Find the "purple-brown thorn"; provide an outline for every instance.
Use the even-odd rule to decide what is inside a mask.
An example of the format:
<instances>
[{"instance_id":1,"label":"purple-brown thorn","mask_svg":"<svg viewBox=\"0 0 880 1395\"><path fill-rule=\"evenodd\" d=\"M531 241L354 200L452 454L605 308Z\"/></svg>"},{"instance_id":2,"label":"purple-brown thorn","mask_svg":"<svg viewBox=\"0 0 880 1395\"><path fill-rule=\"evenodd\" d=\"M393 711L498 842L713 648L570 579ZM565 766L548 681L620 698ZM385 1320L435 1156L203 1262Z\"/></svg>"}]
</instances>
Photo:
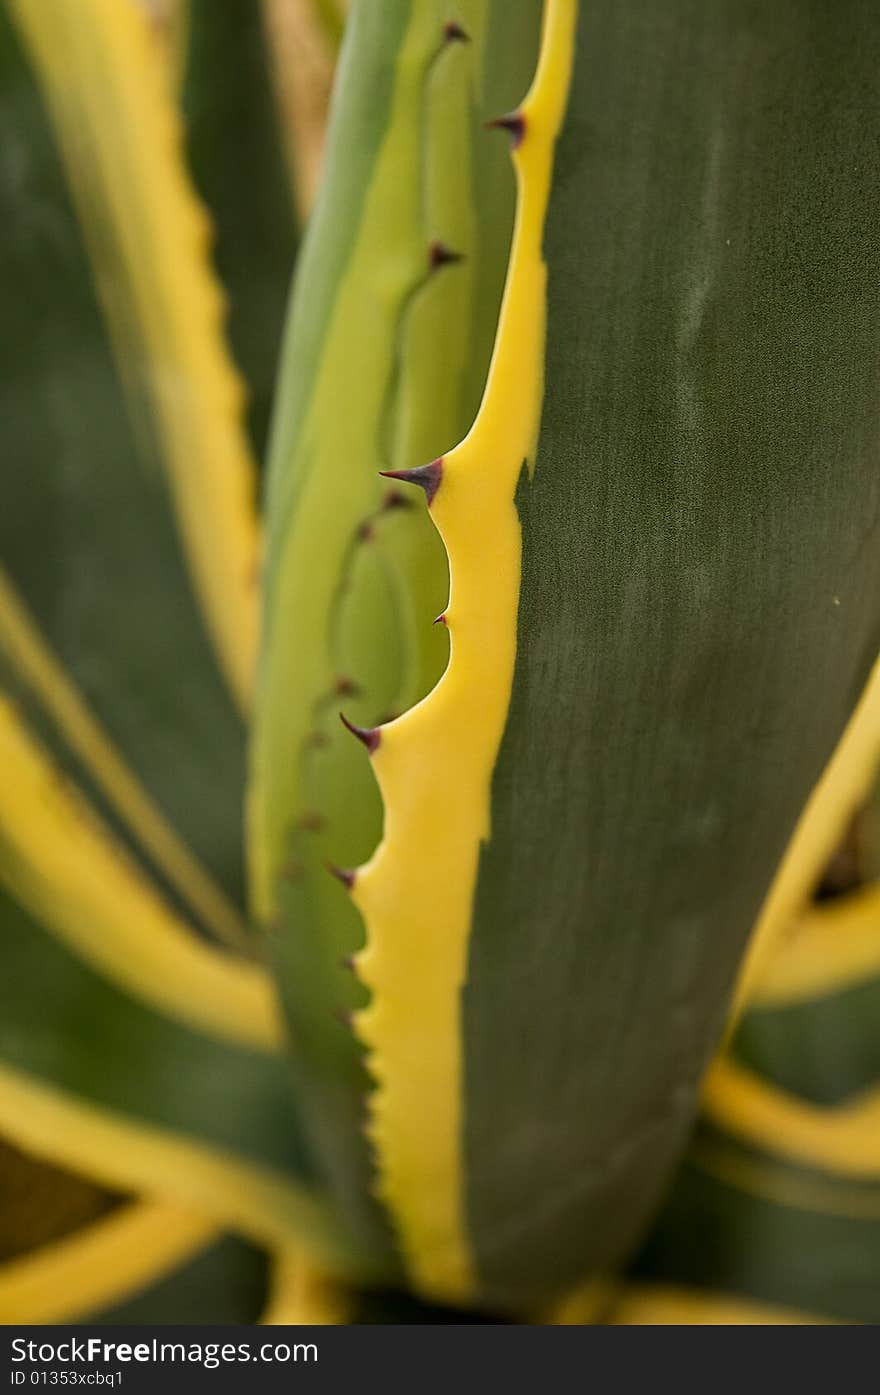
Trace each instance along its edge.
<instances>
[{"instance_id":1,"label":"purple-brown thorn","mask_svg":"<svg viewBox=\"0 0 880 1395\"><path fill-rule=\"evenodd\" d=\"M337 697L358 696L361 690L359 686L354 680L347 676L342 675L337 677L334 683L334 693Z\"/></svg>"},{"instance_id":2,"label":"purple-brown thorn","mask_svg":"<svg viewBox=\"0 0 880 1395\"><path fill-rule=\"evenodd\" d=\"M362 542L367 542L373 539L375 531L374 526L371 520L365 520L359 527L357 531L357 539Z\"/></svg>"},{"instance_id":3,"label":"purple-brown thorn","mask_svg":"<svg viewBox=\"0 0 880 1395\"><path fill-rule=\"evenodd\" d=\"M526 127L525 117L521 112L517 111L485 122L487 129L502 129L507 131L511 137L512 149L518 149L524 138Z\"/></svg>"},{"instance_id":4,"label":"purple-brown thorn","mask_svg":"<svg viewBox=\"0 0 880 1395\"><path fill-rule=\"evenodd\" d=\"M429 243L428 252L428 261L429 269L433 272L438 270L444 266L457 264L464 260L463 254L450 248L439 239L434 239Z\"/></svg>"},{"instance_id":5,"label":"purple-brown thorn","mask_svg":"<svg viewBox=\"0 0 880 1395\"><path fill-rule=\"evenodd\" d=\"M353 870L341 868L332 863L328 862L325 865L328 872L336 878L350 891L354 888L357 873Z\"/></svg>"},{"instance_id":6,"label":"purple-brown thorn","mask_svg":"<svg viewBox=\"0 0 880 1395\"><path fill-rule=\"evenodd\" d=\"M447 21L443 27L443 37L446 42L470 42L470 36L462 26L457 21Z\"/></svg>"},{"instance_id":7,"label":"purple-brown thorn","mask_svg":"<svg viewBox=\"0 0 880 1395\"><path fill-rule=\"evenodd\" d=\"M379 746L381 739L381 733L378 728L366 728L355 725L347 719L341 711L339 715L344 726L365 745L369 754L373 755Z\"/></svg>"},{"instance_id":8,"label":"purple-brown thorn","mask_svg":"<svg viewBox=\"0 0 880 1395\"><path fill-rule=\"evenodd\" d=\"M319 832L323 830L326 822L323 815L317 811L308 811L300 817L298 825L300 829L311 832Z\"/></svg>"},{"instance_id":9,"label":"purple-brown thorn","mask_svg":"<svg viewBox=\"0 0 880 1395\"><path fill-rule=\"evenodd\" d=\"M418 485L425 491L427 501L429 508L442 482L443 466L443 459L441 457L425 465L406 470L394 471L379 471L383 477L397 480L403 483Z\"/></svg>"},{"instance_id":10,"label":"purple-brown thorn","mask_svg":"<svg viewBox=\"0 0 880 1395\"><path fill-rule=\"evenodd\" d=\"M432 623L435 625L437 624L441 624L445 626L448 624L447 616L445 612L443 612L436 617Z\"/></svg>"},{"instance_id":11,"label":"purple-brown thorn","mask_svg":"<svg viewBox=\"0 0 880 1395\"><path fill-rule=\"evenodd\" d=\"M355 955L344 955L340 961L340 966L345 969L351 972L355 972Z\"/></svg>"},{"instance_id":12,"label":"purple-brown thorn","mask_svg":"<svg viewBox=\"0 0 880 1395\"><path fill-rule=\"evenodd\" d=\"M333 1017L343 1026L352 1032L354 1025L354 1016L351 1012L338 1008L333 1008Z\"/></svg>"},{"instance_id":13,"label":"purple-brown thorn","mask_svg":"<svg viewBox=\"0 0 880 1395\"><path fill-rule=\"evenodd\" d=\"M407 509L412 507L412 500L399 490L395 489L391 489L386 492L380 505L380 512L388 512Z\"/></svg>"}]
</instances>

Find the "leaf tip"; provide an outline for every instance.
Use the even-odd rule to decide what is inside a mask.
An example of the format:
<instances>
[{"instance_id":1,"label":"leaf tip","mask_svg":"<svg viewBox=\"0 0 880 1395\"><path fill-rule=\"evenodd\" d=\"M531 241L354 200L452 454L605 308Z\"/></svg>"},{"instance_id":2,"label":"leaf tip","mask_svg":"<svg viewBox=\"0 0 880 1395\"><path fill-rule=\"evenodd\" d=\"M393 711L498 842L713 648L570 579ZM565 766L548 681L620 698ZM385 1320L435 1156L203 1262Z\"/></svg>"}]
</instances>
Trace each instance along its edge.
<instances>
[{"instance_id":1,"label":"leaf tip","mask_svg":"<svg viewBox=\"0 0 880 1395\"><path fill-rule=\"evenodd\" d=\"M443 472L443 459L441 457L425 465L406 470L394 471L379 471L381 475L386 478L397 480L403 483L418 485L424 490L429 508L441 484Z\"/></svg>"},{"instance_id":2,"label":"leaf tip","mask_svg":"<svg viewBox=\"0 0 880 1395\"><path fill-rule=\"evenodd\" d=\"M340 719L348 731L364 744L369 754L373 754L380 745L381 733L378 728L369 728L361 727L351 722L343 712L339 712Z\"/></svg>"},{"instance_id":3,"label":"leaf tip","mask_svg":"<svg viewBox=\"0 0 880 1395\"><path fill-rule=\"evenodd\" d=\"M526 124L525 117L521 111L515 111L490 120L485 123L487 129L501 129L507 131L510 136L513 150L518 149L522 143L526 132Z\"/></svg>"},{"instance_id":4,"label":"leaf tip","mask_svg":"<svg viewBox=\"0 0 880 1395\"><path fill-rule=\"evenodd\" d=\"M354 888L356 880L356 873L354 870L341 868L328 861L325 865L328 872L338 880L350 891Z\"/></svg>"},{"instance_id":5,"label":"leaf tip","mask_svg":"<svg viewBox=\"0 0 880 1395\"><path fill-rule=\"evenodd\" d=\"M428 252L428 264L430 272L435 272L446 266L458 264L464 260L464 254L451 248L439 239L434 239L429 243Z\"/></svg>"}]
</instances>

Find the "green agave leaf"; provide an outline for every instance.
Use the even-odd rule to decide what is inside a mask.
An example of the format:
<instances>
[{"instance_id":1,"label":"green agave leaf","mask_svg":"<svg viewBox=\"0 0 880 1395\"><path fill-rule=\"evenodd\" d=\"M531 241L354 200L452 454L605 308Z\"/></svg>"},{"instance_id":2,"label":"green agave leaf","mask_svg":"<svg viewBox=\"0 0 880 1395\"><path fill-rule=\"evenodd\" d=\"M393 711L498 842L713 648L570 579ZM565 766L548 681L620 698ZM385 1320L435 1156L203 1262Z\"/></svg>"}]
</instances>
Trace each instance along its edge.
<instances>
[{"instance_id":1,"label":"green agave leaf","mask_svg":"<svg viewBox=\"0 0 880 1395\"><path fill-rule=\"evenodd\" d=\"M243 386L232 365L222 335L224 302L207 260L211 223L193 190L185 165L174 69L168 44L156 37L142 8L101 0L66 0L48 9L7 0L47 107L73 203L97 270L96 285L122 378L142 418L138 424L157 445L169 502L195 594L220 665L241 707L248 706L256 637L256 567L258 540L254 504L254 470L243 423Z\"/></svg>"},{"instance_id":2,"label":"green agave leaf","mask_svg":"<svg viewBox=\"0 0 880 1395\"><path fill-rule=\"evenodd\" d=\"M494 334L513 213L513 182L504 151L482 132L482 122L520 93L535 60L539 3L461 3L455 11L470 40L448 34L449 6L430 0L407 6L382 2L355 7L342 52L324 182L298 266L270 451L264 642L250 788L250 847L257 915L271 936L291 1019L299 1093L333 1185L352 1214L365 1205L371 1165L362 1127L367 1080L360 1047L337 1018L365 1000L344 962L363 942L361 920L326 864L344 868L365 857L379 836L382 816L369 768L338 716L370 725L414 703L438 679L448 648L442 629L429 624L446 599L447 565L421 504L377 474L435 456L467 428L479 402ZM393 1261L381 1224L370 1206L362 1222Z\"/></svg>"},{"instance_id":3,"label":"green agave leaf","mask_svg":"<svg viewBox=\"0 0 880 1395\"><path fill-rule=\"evenodd\" d=\"M329 1213L293 1107L286 1058L230 1045L185 1027L122 992L65 949L8 895L0 897L5 969L0 998L0 1128L18 1145L117 1189L159 1192L227 1222L266 1243L291 1243L301 1237L332 1265L358 1265L357 1248Z\"/></svg>"},{"instance_id":4,"label":"green agave leaf","mask_svg":"<svg viewBox=\"0 0 880 1395\"><path fill-rule=\"evenodd\" d=\"M214 260L229 301L228 334L234 358L248 386L248 418L255 455L262 458L276 373L286 297L298 240L293 200L285 162L279 114L274 101L261 5L249 0L231 0L219 6L211 0L188 0L186 61L181 99L186 122L186 145L193 178L211 214L215 232Z\"/></svg>"},{"instance_id":5,"label":"green agave leaf","mask_svg":"<svg viewBox=\"0 0 880 1395\"><path fill-rule=\"evenodd\" d=\"M698 1134L691 1157L681 1169L649 1237L631 1269L628 1279L695 1291L705 1297L739 1297L810 1315L817 1320L875 1323L880 1312L880 1189L877 1185L844 1187L826 1175L795 1169L763 1155L750 1154L726 1140L722 1144Z\"/></svg>"},{"instance_id":6,"label":"green agave leaf","mask_svg":"<svg viewBox=\"0 0 880 1395\"><path fill-rule=\"evenodd\" d=\"M877 932L880 924L880 887L876 884L853 885L845 894L815 901L794 921L788 934L780 938L776 952L767 959L746 1000L751 1010L764 1012L808 1002L869 983L880 971L880 939Z\"/></svg>"},{"instance_id":7,"label":"green agave leaf","mask_svg":"<svg viewBox=\"0 0 880 1395\"><path fill-rule=\"evenodd\" d=\"M878 13L860 0L830 8L637 0L579 6L571 97L560 138L544 239L549 274L546 383L534 470L517 488L523 555L512 694L492 783L491 838L481 851L470 932L463 1029L468 1221L478 1275L490 1290L511 1292L616 1263L637 1234L689 1129L703 1064L721 1029L735 969L802 810L836 747L878 654L878 552L865 543L876 509L878 192L856 170L875 140L880 110L871 74L880 52Z\"/></svg>"},{"instance_id":8,"label":"green agave leaf","mask_svg":"<svg viewBox=\"0 0 880 1395\"><path fill-rule=\"evenodd\" d=\"M219 1227L201 1214L162 1200L116 1198L111 1211L50 1241L39 1243L0 1266L0 1316L6 1324L72 1322L148 1289L210 1247L220 1236ZM52 1169L53 1178L62 1181L64 1192L70 1194L76 1179ZM29 1172L39 1177L44 1166L29 1159Z\"/></svg>"},{"instance_id":9,"label":"green agave leaf","mask_svg":"<svg viewBox=\"0 0 880 1395\"><path fill-rule=\"evenodd\" d=\"M734 1294L837 1320L874 1323L880 1316L880 1059L878 1020L880 982L873 976L837 989L838 949L831 936L826 940L829 988L814 984L810 995L753 1007L742 1019L724 1060L711 1069L707 1083L704 1117L655 1227L634 1267L634 1277L656 1283L696 1287L703 1295ZM844 897L825 904L827 913L845 905ZM788 954L798 954L795 936Z\"/></svg>"},{"instance_id":10,"label":"green agave leaf","mask_svg":"<svg viewBox=\"0 0 880 1395\"><path fill-rule=\"evenodd\" d=\"M844 990L783 1007L751 1012L743 1020L731 1046L736 1058L782 1090L819 1105L834 1106L880 1085L880 980L873 978Z\"/></svg>"},{"instance_id":11,"label":"green agave leaf","mask_svg":"<svg viewBox=\"0 0 880 1395\"><path fill-rule=\"evenodd\" d=\"M10 229L0 261L7 330L3 340L4 409L10 460L0 530L3 593L0 600L0 651L12 690L52 736L55 753L100 788L121 832L197 924L226 938L241 938L242 877L240 847L243 728L219 672L192 587L148 401L120 379L102 311L116 292L112 229L89 229L93 267L88 260L35 76L4 11L0 18L0 98L3 108L0 192ZM135 379L144 366L132 351L126 366ZM120 792L120 780L134 791L140 814ZM114 122L110 96L105 119Z\"/></svg>"},{"instance_id":12,"label":"green agave leaf","mask_svg":"<svg viewBox=\"0 0 880 1395\"><path fill-rule=\"evenodd\" d=\"M507 118L520 185L519 215L493 365L474 429L421 479L450 558L452 661L429 699L365 736L385 806L383 842L351 881L368 939L356 967L372 998L355 1020L375 1080L369 1131L411 1282L436 1296L524 1305L620 1264L646 1224L692 1128L703 1069L724 1025L741 959L756 923L761 954L806 901L878 762L878 551L870 546L878 513L876 284L880 263L878 188L866 178L878 126L879 17L866 1L758 9L748 0L549 1L539 71L521 110ZM292 714L293 675L331 702L334 664L321 642L328 558L347 555L350 510L364 498L346 472L345 505L326 502L358 440L356 390L333 385L339 435L319 411L321 318L295 312L289 362L305 365L277 423L271 505L268 619L252 825L259 911L289 944L278 874L291 847L298 774L289 752L315 728ZM352 307L345 322L362 387L383 353L366 297L376 282L358 262L350 219L340 219L323 256L314 241L305 255L316 306ZM401 180L385 191L379 154L369 187L387 240L400 225ZM364 148L372 153L388 106L383 96L363 121ZM337 442L321 474L289 464L330 442ZM424 614L420 575L409 579L415 614ZM302 857L289 866L294 905Z\"/></svg>"}]
</instances>

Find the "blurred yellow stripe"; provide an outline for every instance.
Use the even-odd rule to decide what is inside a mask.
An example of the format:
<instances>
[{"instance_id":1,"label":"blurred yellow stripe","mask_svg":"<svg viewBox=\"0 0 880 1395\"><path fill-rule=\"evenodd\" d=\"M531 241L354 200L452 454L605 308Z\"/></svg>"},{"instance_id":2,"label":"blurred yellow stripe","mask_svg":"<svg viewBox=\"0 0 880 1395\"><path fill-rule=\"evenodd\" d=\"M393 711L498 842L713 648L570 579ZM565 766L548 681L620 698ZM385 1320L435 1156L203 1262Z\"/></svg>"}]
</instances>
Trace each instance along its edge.
<instances>
[{"instance_id":1,"label":"blurred yellow stripe","mask_svg":"<svg viewBox=\"0 0 880 1395\"><path fill-rule=\"evenodd\" d=\"M118 1304L188 1261L222 1234L216 1224L202 1215L169 1203L147 1200L130 1203L69 1236L0 1266L0 1324L35 1324L72 1322L100 1308Z\"/></svg>"},{"instance_id":2,"label":"blurred yellow stripe","mask_svg":"<svg viewBox=\"0 0 880 1395\"><path fill-rule=\"evenodd\" d=\"M814 906L802 916L790 936L780 942L755 983L748 1004L749 1010L778 1008L830 995L880 975L880 886L873 885Z\"/></svg>"},{"instance_id":3,"label":"blurred yellow stripe","mask_svg":"<svg viewBox=\"0 0 880 1395\"><path fill-rule=\"evenodd\" d=\"M731 1017L731 1025L751 1001L791 931L791 927L806 910L814 890L852 814L868 796L874 784L880 760L880 660L877 660L837 747L804 808L766 898L740 972Z\"/></svg>"},{"instance_id":4,"label":"blurred yellow stripe","mask_svg":"<svg viewBox=\"0 0 880 1395\"><path fill-rule=\"evenodd\" d=\"M699 1140L688 1150L687 1161L705 1174L746 1194L777 1205L850 1220L880 1220L880 1189L868 1193L860 1191L845 1182L822 1174L814 1179L783 1170L778 1160L775 1167L762 1158L754 1159L742 1155L721 1143Z\"/></svg>"},{"instance_id":5,"label":"blurred yellow stripe","mask_svg":"<svg viewBox=\"0 0 880 1395\"><path fill-rule=\"evenodd\" d=\"M834 1325L833 1319L805 1314L792 1309L771 1306L745 1298L704 1290L693 1290L663 1285L644 1285L626 1290L607 1321L613 1325Z\"/></svg>"},{"instance_id":6,"label":"blurred yellow stripe","mask_svg":"<svg viewBox=\"0 0 880 1395\"><path fill-rule=\"evenodd\" d=\"M126 990L187 1025L255 1049L275 1051L283 1045L284 1031L274 986L267 972L255 963L232 956L205 943L173 913L71 782L64 780L7 700L0 699L0 881L29 912L93 967Z\"/></svg>"},{"instance_id":7,"label":"blurred yellow stripe","mask_svg":"<svg viewBox=\"0 0 880 1395\"><path fill-rule=\"evenodd\" d=\"M30 1073L0 1063L0 1132L18 1147L58 1165L86 1174L108 1188L167 1197L183 1206L211 1216L226 1228L240 1232L270 1249L304 1246L330 1271L369 1277L368 1267L347 1236L325 1196L277 1170L249 1161L186 1135L110 1111L46 1083Z\"/></svg>"},{"instance_id":8,"label":"blurred yellow stripe","mask_svg":"<svg viewBox=\"0 0 880 1395\"><path fill-rule=\"evenodd\" d=\"M773 1153L844 1176L874 1179L880 1178L880 1085L836 1107L820 1107L780 1090L724 1056L713 1063L706 1078L703 1095L703 1114L730 1134Z\"/></svg>"},{"instance_id":9,"label":"blurred yellow stripe","mask_svg":"<svg viewBox=\"0 0 880 1395\"><path fill-rule=\"evenodd\" d=\"M350 1303L346 1291L334 1280L317 1267L300 1248L288 1248L277 1251L274 1259L270 1299L260 1319L261 1325L344 1325L350 1317Z\"/></svg>"},{"instance_id":10,"label":"blurred yellow stripe","mask_svg":"<svg viewBox=\"0 0 880 1395\"><path fill-rule=\"evenodd\" d=\"M47 714L54 720L74 755L80 760L146 852L204 924L220 939L240 948L248 944L247 930L237 910L184 844L131 771L122 756L91 713L80 692L44 640L7 575L0 566L0 649L19 676L39 699Z\"/></svg>"},{"instance_id":11,"label":"blurred yellow stripe","mask_svg":"<svg viewBox=\"0 0 880 1395\"><path fill-rule=\"evenodd\" d=\"M542 1325L592 1325L601 1324L620 1291L620 1280L597 1277L586 1281L568 1293L536 1320Z\"/></svg>"}]
</instances>

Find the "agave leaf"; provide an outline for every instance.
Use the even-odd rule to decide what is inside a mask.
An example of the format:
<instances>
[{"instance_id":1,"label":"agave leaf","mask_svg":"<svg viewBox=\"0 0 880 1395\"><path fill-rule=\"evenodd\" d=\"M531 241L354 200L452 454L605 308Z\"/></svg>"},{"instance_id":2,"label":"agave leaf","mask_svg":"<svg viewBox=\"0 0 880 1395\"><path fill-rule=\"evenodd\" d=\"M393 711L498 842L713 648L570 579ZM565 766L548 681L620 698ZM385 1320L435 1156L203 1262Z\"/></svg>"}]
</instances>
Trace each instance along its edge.
<instances>
[{"instance_id":1,"label":"agave leaf","mask_svg":"<svg viewBox=\"0 0 880 1395\"><path fill-rule=\"evenodd\" d=\"M45 931L19 903L3 893L1 904L4 950L0 1043L0 1130L18 1146L118 1189L159 1194L212 1216L268 1245L304 1239L332 1266L360 1266L357 1247L330 1214L294 1112L285 1057L221 1042L176 1022L131 997L94 972Z\"/></svg>"},{"instance_id":2,"label":"agave leaf","mask_svg":"<svg viewBox=\"0 0 880 1395\"><path fill-rule=\"evenodd\" d=\"M230 898L182 840L90 710L83 695L51 651L5 573L0 566L0 679L4 692L4 731L19 725L10 707L10 699L28 713L32 724L39 729L58 766L76 773L84 787L103 805L122 838L160 874L168 890L214 937L240 947L248 941L240 913Z\"/></svg>"},{"instance_id":3,"label":"agave leaf","mask_svg":"<svg viewBox=\"0 0 880 1395\"><path fill-rule=\"evenodd\" d=\"M450 553L452 662L430 698L371 737L372 762L385 802L384 841L355 879L354 898L368 925L368 946L357 965L374 998L356 1022L380 1085L371 1103L383 1186L414 1282L429 1290L520 1302L621 1261L647 1220L692 1125L702 1070L719 1035L751 927L770 944L806 901L875 767L880 742L876 522L878 191L860 172L870 164L880 112L873 74L880 51L878 14L859 0L822 12L808 5L758 11L749 3L635 0L627 5L550 0L536 84L509 127L522 187L519 220L493 367L475 428L444 460L431 511Z\"/></svg>"},{"instance_id":4,"label":"agave leaf","mask_svg":"<svg viewBox=\"0 0 880 1395\"><path fill-rule=\"evenodd\" d=\"M823 1105L815 1105L769 1083L728 1059L714 1063L705 1083L704 1108L708 1118L755 1146L775 1147L785 1156L855 1178L876 1178L880 1172L880 1084L875 1083L860 1096ZM878 1044L873 1039L868 1048L875 1056Z\"/></svg>"},{"instance_id":5,"label":"agave leaf","mask_svg":"<svg viewBox=\"0 0 880 1395\"><path fill-rule=\"evenodd\" d=\"M269 1300L260 1317L263 1325L344 1325L351 1320L351 1302L349 1293L336 1281L329 1277L305 1257L299 1248L277 1251L272 1264L272 1279Z\"/></svg>"},{"instance_id":6,"label":"agave leaf","mask_svg":"<svg viewBox=\"0 0 880 1395\"><path fill-rule=\"evenodd\" d=\"M774 967L770 980L777 993L756 994L725 1055L711 1066L705 1085L703 1118L663 1212L635 1268L638 1276L673 1285L695 1283L705 1286L704 1299L719 1291L790 1306L844 1321L876 1322L880 1309L880 1034L877 1029L880 980L841 981L839 956L824 924L799 962L796 936L791 950L797 967L789 984ZM819 970L823 951L827 951L828 979L822 989Z\"/></svg>"},{"instance_id":7,"label":"agave leaf","mask_svg":"<svg viewBox=\"0 0 880 1395\"><path fill-rule=\"evenodd\" d=\"M252 448L258 460L262 458L276 373L285 302L298 239L296 217L284 156L281 120L272 93L268 48L258 0L228 0L220 6L212 0L188 0L186 60L181 100L185 123L185 145L193 180L210 213L214 231L213 259L229 303L227 333L233 357L247 384L247 415Z\"/></svg>"},{"instance_id":8,"label":"agave leaf","mask_svg":"<svg viewBox=\"0 0 880 1395\"><path fill-rule=\"evenodd\" d=\"M880 978L872 977L855 984L840 987L831 977L823 993L814 992L809 999L795 999L784 1004L757 1007L745 1017L732 1044L733 1062L787 1093L816 1105L835 1107L857 1102L865 1106L880 1083ZM876 1154L880 1161L880 1131L878 1127Z\"/></svg>"},{"instance_id":9,"label":"agave leaf","mask_svg":"<svg viewBox=\"0 0 880 1395\"><path fill-rule=\"evenodd\" d=\"M0 1267L0 1317L4 1323L49 1323L73 1321L105 1306L108 1301L119 1302L191 1259L193 1255L209 1246L219 1233L216 1224L203 1216L160 1201L139 1200L124 1204L105 1217L59 1240Z\"/></svg>"},{"instance_id":10,"label":"agave leaf","mask_svg":"<svg viewBox=\"0 0 880 1395\"><path fill-rule=\"evenodd\" d=\"M259 1320L265 1304L268 1281L268 1264L265 1252L236 1236L226 1235L148 1287L90 1314L89 1321L102 1324L211 1323L253 1323Z\"/></svg>"},{"instance_id":11,"label":"agave leaf","mask_svg":"<svg viewBox=\"0 0 880 1395\"><path fill-rule=\"evenodd\" d=\"M257 915L271 933L291 1018L300 1095L338 1193L351 1210L363 1206L371 1167L361 1127L367 1085L358 1044L335 1017L364 1001L344 962L363 942L360 918L326 864L343 869L366 855L380 833L380 810L370 771L338 716L369 725L419 699L440 674L448 647L442 628L429 625L446 598L446 562L420 501L404 499L402 485L377 475L434 455L467 426L477 406L493 338L513 209L513 183L504 152L484 139L482 120L520 91L533 61L540 7L534 0L458 7L470 43L447 33L447 6L428 0L407 7L382 2L354 10L341 58L326 177L299 263L270 452L265 627L250 793L250 850Z\"/></svg>"},{"instance_id":12,"label":"agave leaf","mask_svg":"<svg viewBox=\"0 0 880 1395\"><path fill-rule=\"evenodd\" d=\"M120 1215L22 1260L6 1277L23 1303L67 1302L95 1308L180 1264L218 1229L215 1220L186 1220L186 1207L207 1208L267 1245L311 1235L330 1263L344 1263L352 1248L326 1211L293 1113L272 986L261 968L210 949L196 930L243 946L239 846L243 732L206 636L202 605L212 582L186 552L194 540L179 516L188 486L200 488L199 509L212 533L214 580L227 591L229 631L216 639L241 683L250 662L242 612L253 608L253 547L245 586L232 551L254 533L252 503L242 493L236 522L235 481L252 474L239 388L221 336L221 298L207 265L204 221L182 165L170 63L134 6L8 7L26 50L2 15L3 197L19 211L19 236L6 240L2 276L9 317L29 351L9 361L7 403L16 451L2 533L0 588L0 733L7 776L0 842L5 983L0 1055L0 1113L6 1133L27 1150L81 1170L114 1188L170 1196L156 1225ZM191 1310L203 1318L254 1316L223 1302ZM223 1241L234 1271L252 1248ZM175 305L173 277L186 279L185 296ZM192 1281L222 1301L201 1270ZM153 266L150 238L158 229L161 255ZM41 110L33 73L37 73L51 121ZM185 457L180 433L191 407ZM211 468L198 480L199 450Z\"/></svg>"},{"instance_id":13,"label":"agave leaf","mask_svg":"<svg viewBox=\"0 0 880 1395\"><path fill-rule=\"evenodd\" d=\"M284 1038L273 985L263 966L224 954L197 937L143 874L71 781L67 780L7 702L0 698L0 759L6 776L0 794L0 883L75 952L129 993L194 1027L261 1050L278 1051Z\"/></svg>"},{"instance_id":14,"label":"agave leaf","mask_svg":"<svg viewBox=\"0 0 880 1395\"><path fill-rule=\"evenodd\" d=\"M729 1140L708 1139L700 1135L695 1144L632 1271L631 1280L698 1289L705 1301L724 1296L771 1304L821 1320L876 1323L880 1296L880 1191L875 1184L855 1188L852 1183L843 1186L823 1173L799 1171L766 1154L744 1151Z\"/></svg>"},{"instance_id":15,"label":"agave leaf","mask_svg":"<svg viewBox=\"0 0 880 1395\"><path fill-rule=\"evenodd\" d=\"M221 937L242 940L240 826L244 731L214 660L191 585L167 481L149 417L128 415L132 403L118 377L100 307L118 284L109 274L115 260L93 244L104 298L99 301L32 71L4 13L0 17L3 120L0 196L10 216L0 269L7 320L4 406L10 457L0 529L0 633L4 687L14 693L54 752L85 784L96 785L114 827L195 924ZM28 8L28 24L70 14L69 5Z\"/></svg>"},{"instance_id":16,"label":"agave leaf","mask_svg":"<svg viewBox=\"0 0 880 1395\"><path fill-rule=\"evenodd\" d=\"M805 911L788 936L782 939L754 985L749 998L749 1008L766 1010L812 1000L876 979L880 970L880 887L870 885L856 888L845 895L814 904Z\"/></svg>"},{"instance_id":17,"label":"agave leaf","mask_svg":"<svg viewBox=\"0 0 880 1395\"><path fill-rule=\"evenodd\" d=\"M122 373L150 416L142 424L159 448L168 498L185 547L188 568L222 667L239 701L246 706L251 683L256 635L257 528L254 507L254 470L242 420L243 387L230 362L221 334L222 301L207 265L208 221L191 188L181 160L180 120L172 101L168 69L137 6L98 0L36 7L8 0L44 94L77 213L98 266L98 285Z\"/></svg>"}]
</instances>

